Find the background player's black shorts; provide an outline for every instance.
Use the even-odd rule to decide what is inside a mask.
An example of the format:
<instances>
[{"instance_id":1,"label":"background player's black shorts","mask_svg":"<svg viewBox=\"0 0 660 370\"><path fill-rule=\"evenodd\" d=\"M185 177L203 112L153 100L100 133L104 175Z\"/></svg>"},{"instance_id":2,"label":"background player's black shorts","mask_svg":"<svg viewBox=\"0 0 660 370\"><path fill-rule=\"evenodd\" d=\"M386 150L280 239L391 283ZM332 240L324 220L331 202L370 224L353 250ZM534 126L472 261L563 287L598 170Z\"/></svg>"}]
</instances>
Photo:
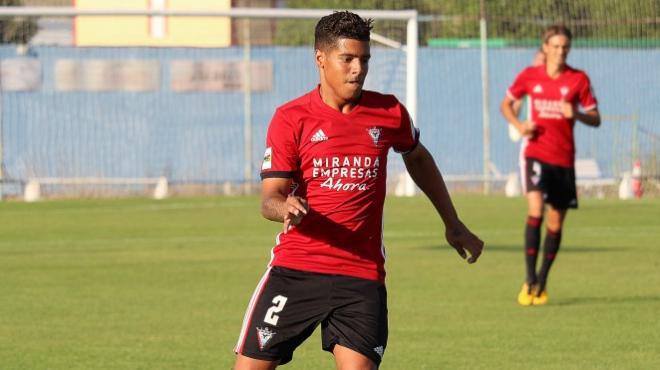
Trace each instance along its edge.
<instances>
[{"instance_id":1,"label":"background player's black shorts","mask_svg":"<svg viewBox=\"0 0 660 370\"><path fill-rule=\"evenodd\" d=\"M541 191L544 195L544 201L557 209L578 208L575 173L574 168L563 167L552 165L534 158L528 157L525 160L525 170L524 177L526 185L526 191Z\"/></svg>"},{"instance_id":2,"label":"background player's black shorts","mask_svg":"<svg viewBox=\"0 0 660 370\"><path fill-rule=\"evenodd\" d=\"M248 307L235 351L245 356L257 359L272 361L279 360L281 365L291 361L294 350L321 324L322 329L322 349L332 352L336 344L352 349L370 358L375 364L379 365L387 344L388 332L386 288L383 283L353 277L306 272L279 267L272 267L266 273L257 287Z\"/></svg>"}]
</instances>

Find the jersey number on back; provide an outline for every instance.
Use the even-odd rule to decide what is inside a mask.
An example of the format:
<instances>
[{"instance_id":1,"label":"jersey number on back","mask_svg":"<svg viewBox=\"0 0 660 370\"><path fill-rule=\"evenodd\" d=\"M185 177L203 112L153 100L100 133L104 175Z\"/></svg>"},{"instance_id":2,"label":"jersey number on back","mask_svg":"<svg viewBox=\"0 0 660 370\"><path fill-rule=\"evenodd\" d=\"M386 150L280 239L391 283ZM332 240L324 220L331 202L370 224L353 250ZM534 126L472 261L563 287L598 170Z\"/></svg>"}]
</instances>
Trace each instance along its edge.
<instances>
[{"instance_id":1,"label":"jersey number on back","mask_svg":"<svg viewBox=\"0 0 660 370\"><path fill-rule=\"evenodd\" d=\"M267 311L265 317L263 321L274 326L276 326L279 319L279 316L275 314L282 311L287 301L287 297L280 295L278 295L273 298L272 302L274 305L270 307Z\"/></svg>"}]
</instances>

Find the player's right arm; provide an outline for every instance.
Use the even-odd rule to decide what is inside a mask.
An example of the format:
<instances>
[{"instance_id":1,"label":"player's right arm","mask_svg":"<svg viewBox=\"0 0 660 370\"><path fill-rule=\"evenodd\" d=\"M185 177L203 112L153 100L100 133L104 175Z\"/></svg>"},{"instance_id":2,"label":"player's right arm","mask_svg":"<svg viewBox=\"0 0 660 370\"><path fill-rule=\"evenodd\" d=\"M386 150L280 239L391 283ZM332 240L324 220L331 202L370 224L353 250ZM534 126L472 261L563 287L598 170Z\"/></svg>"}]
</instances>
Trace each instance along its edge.
<instances>
[{"instance_id":1,"label":"player's right arm","mask_svg":"<svg viewBox=\"0 0 660 370\"><path fill-rule=\"evenodd\" d=\"M520 104L521 104L519 99L515 99L510 96L506 94L500 105L500 110L505 119L519 131L522 136L529 137L533 136L535 132L536 128L534 122L530 121L520 121L518 117ZM516 104L518 107L516 110Z\"/></svg>"},{"instance_id":2,"label":"player's right arm","mask_svg":"<svg viewBox=\"0 0 660 370\"><path fill-rule=\"evenodd\" d=\"M309 210L307 200L301 197L290 194L292 179L288 178L282 178L272 177L270 178L264 178L262 182L261 203L261 212L264 218L278 222L283 222L283 231L285 233L292 227L300 223Z\"/></svg>"},{"instance_id":3,"label":"player's right arm","mask_svg":"<svg viewBox=\"0 0 660 370\"><path fill-rule=\"evenodd\" d=\"M293 124L294 120L283 110L278 108L275 113L268 128L264 158L261 169L262 186L261 197L261 214L267 219L283 223L284 234L292 227L299 224L308 211L307 199L293 195L291 191L291 186L293 182L293 173L298 170L298 150L297 143L299 139L296 135L301 131Z\"/></svg>"},{"instance_id":4,"label":"player's right arm","mask_svg":"<svg viewBox=\"0 0 660 370\"><path fill-rule=\"evenodd\" d=\"M533 137L536 131L536 124L532 121L520 121L518 115L519 115L521 100L523 96L529 93L526 89L528 76L530 69L526 68L516 77L512 84L508 89L500 105L500 110L505 119L518 130L523 137Z\"/></svg>"}]
</instances>

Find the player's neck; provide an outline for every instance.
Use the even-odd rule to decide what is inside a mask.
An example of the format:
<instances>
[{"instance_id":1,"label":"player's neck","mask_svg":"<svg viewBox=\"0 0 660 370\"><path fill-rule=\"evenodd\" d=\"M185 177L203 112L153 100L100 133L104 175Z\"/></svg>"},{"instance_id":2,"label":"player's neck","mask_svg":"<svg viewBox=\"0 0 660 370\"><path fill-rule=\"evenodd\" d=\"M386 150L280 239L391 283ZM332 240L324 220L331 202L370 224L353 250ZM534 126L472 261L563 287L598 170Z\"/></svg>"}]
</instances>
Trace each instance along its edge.
<instances>
[{"instance_id":1,"label":"player's neck","mask_svg":"<svg viewBox=\"0 0 660 370\"><path fill-rule=\"evenodd\" d=\"M346 100L340 97L330 88L321 84L319 89L319 93L322 101L331 108L341 113L346 114L350 113L357 105L359 98Z\"/></svg>"},{"instance_id":2,"label":"player's neck","mask_svg":"<svg viewBox=\"0 0 660 370\"><path fill-rule=\"evenodd\" d=\"M554 79L558 78L561 74L562 72L566 70L566 65L564 64L555 64L547 63L546 66L546 73L550 78Z\"/></svg>"}]
</instances>

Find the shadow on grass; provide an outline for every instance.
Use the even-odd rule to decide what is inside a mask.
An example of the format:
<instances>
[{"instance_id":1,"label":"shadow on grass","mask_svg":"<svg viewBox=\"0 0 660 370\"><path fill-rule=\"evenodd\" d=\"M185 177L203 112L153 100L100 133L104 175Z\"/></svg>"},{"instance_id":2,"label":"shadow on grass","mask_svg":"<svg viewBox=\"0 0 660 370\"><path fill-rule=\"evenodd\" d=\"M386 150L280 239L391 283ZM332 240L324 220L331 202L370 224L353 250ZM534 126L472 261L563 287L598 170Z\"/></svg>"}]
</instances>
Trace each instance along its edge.
<instances>
[{"instance_id":1,"label":"shadow on grass","mask_svg":"<svg viewBox=\"0 0 660 370\"><path fill-rule=\"evenodd\" d=\"M602 304L610 304L633 303L645 303L660 302L660 294L655 296L642 296L620 297L577 297L562 299L558 299L553 302L554 305L562 306L577 305Z\"/></svg>"},{"instance_id":2,"label":"shadow on grass","mask_svg":"<svg viewBox=\"0 0 660 370\"><path fill-rule=\"evenodd\" d=\"M566 246L562 246L559 253L600 253L615 252L628 251L636 249L635 247L626 246L606 247L595 247L573 246L570 245ZM522 245L498 245L486 244L483 252L494 253L523 253L523 249ZM447 250L448 246L435 245L433 246L426 245L415 247L415 249L432 250L439 250L437 251ZM543 250L543 246L541 246L541 251Z\"/></svg>"}]
</instances>

